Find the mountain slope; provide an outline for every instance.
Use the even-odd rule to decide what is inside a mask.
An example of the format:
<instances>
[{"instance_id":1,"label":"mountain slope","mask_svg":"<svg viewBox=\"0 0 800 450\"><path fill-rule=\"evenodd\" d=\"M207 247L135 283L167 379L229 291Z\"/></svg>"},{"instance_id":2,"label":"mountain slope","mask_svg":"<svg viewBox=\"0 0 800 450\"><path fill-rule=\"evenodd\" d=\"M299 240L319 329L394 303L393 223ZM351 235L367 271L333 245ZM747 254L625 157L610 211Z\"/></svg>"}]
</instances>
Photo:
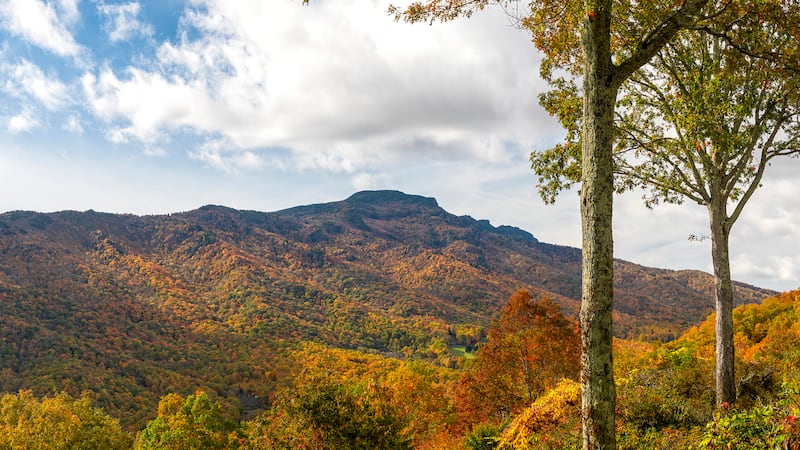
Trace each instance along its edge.
<instances>
[{"instance_id":1,"label":"mountain slope","mask_svg":"<svg viewBox=\"0 0 800 450\"><path fill-rule=\"evenodd\" d=\"M40 394L64 389L76 395L86 390L126 425L140 427L160 396L168 392L191 392L200 386L222 398L231 410L259 410L286 369L282 357L287 347L307 339L338 347L448 361L447 345L455 338L476 340L476 329L486 326L512 292L523 287L555 299L569 314L578 312L580 294L580 250L542 243L525 231L447 213L432 199L390 191L360 192L344 201L265 213L209 206L184 213L143 217L72 211L54 213L13 212L0 215L0 386L4 392L30 387ZM668 338L703 319L713 308L711 276L698 272L652 269L622 261L616 261L616 334ZM738 303L759 301L770 292L737 283Z\"/></svg>"}]
</instances>

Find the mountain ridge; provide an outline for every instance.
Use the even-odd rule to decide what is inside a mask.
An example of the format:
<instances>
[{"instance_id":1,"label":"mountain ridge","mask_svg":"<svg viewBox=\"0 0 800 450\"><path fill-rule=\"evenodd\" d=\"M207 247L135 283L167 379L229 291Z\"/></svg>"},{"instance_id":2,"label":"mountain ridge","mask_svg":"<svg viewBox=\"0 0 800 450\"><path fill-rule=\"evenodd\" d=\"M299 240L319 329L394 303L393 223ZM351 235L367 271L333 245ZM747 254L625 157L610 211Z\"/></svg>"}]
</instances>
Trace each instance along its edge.
<instances>
[{"instance_id":1,"label":"mountain ridge","mask_svg":"<svg viewBox=\"0 0 800 450\"><path fill-rule=\"evenodd\" d=\"M524 243L535 244L541 260L558 255L564 265L580 264L580 249L541 242L530 233L519 228L502 225L495 227L487 220L479 220L467 215L457 216L445 211L434 198L406 194L399 191L359 191L343 201L298 206L272 212L239 210L219 205L205 205L190 211L158 215L141 215L105 213L93 211L62 211L50 213L15 211L0 214L0 235L15 234L9 223L27 219L30 228L43 232L51 225L66 226L73 234L73 239L87 243L86 233L97 231L113 235L126 241L126 245L136 248L136 242L146 240L148 226L152 232L153 222L174 220L181 225L182 232L168 236L165 242L185 240L191 234L200 246L216 241L219 232L231 235L249 233L255 228L278 234L286 234L298 240L320 245L345 231L344 227L361 232L373 233L380 238L396 242L415 239L420 245L440 250L455 241L464 241L473 252L480 253L474 247L482 244L481 235L486 233ZM437 236L430 228L391 226L391 222L410 217L441 220L447 225L469 229L469 233L443 233ZM569 287L563 286L553 292L577 300L581 299L572 280ZM699 271L677 270L652 268L662 274L688 274L693 277L709 275ZM771 296L773 291L738 282L738 286ZM627 267L645 267L628 261L615 260L615 264ZM746 300L752 299L752 295L745 295Z\"/></svg>"}]
</instances>

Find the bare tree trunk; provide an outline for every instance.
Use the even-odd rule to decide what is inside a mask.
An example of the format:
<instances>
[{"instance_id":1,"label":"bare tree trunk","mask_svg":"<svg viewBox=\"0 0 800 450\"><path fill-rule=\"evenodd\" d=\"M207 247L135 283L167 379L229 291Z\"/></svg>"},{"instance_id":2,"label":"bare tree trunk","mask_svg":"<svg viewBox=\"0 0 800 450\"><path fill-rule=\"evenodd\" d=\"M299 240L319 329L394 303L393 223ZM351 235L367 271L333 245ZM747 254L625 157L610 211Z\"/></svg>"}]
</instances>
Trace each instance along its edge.
<instances>
[{"instance_id":1,"label":"bare tree trunk","mask_svg":"<svg viewBox=\"0 0 800 450\"><path fill-rule=\"evenodd\" d=\"M716 367L715 371L716 387L716 400L718 407L724 403L733 404L736 398L734 333L732 316L733 306L733 293L730 268L729 253L729 241L730 225L727 217L725 199L713 200L708 207L712 240L712 258L715 279L716 317L715 327L716 339Z\"/></svg>"},{"instance_id":2,"label":"bare tree trunk","mask_svg":"<svg viewBox=\"0 0 800 450\"><path fill-rule=\"evenodd\" d=\"M613 200L613 123L617 89L614 85L610 52L610 24L611 10L610 1L598 1L593 4L605 4L586 19L582 42L584 53L584 103L583 108L581 209L582 221L582 303L580 315L582 368L581 373L582 399L583 449L616 449L615 428L615 414L616 396L612 357L613 263L612 212Z\"/></svg>"}]
</instances>

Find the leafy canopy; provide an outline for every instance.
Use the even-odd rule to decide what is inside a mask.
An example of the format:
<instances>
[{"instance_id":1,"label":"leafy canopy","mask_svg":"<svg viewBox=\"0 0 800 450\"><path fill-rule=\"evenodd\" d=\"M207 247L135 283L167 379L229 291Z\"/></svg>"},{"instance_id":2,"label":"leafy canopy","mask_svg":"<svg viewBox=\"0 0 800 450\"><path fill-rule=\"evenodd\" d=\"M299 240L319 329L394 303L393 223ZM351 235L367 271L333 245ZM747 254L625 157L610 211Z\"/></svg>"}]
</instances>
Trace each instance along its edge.
<instances>
[{"instance_id":1,"label":"leafy canopy","mask_svg":"<svg viewBox=\"0 0 800 450\"><path fill-rule=\"evenodd\" d=\"M687 199L707 206L716 195L732 201L742 200L732 215L733 221L759 184L765 169L773 158L798 154L799 74L797 62L800 40L796 20L787 26L787 17L798 17L800 8L790 8L786 1L727 2L662 48L650 62L631 74L628 82L622 85L616 111L615 187L619 191L641 188L647 190L644 199L648 207L662 202L679 203ZM539 176L538 191L546 203L553 203L559 192L579 182L581 177L581 150L580 141L582 96L575 83L576 72L568 70L565 76L555 78L548 74L553 90L540 96L542 106L559 119L566 132L566 139L552 148L531 153L532 168ZM628 10L633 18L637 12Z\"/></svg>"},{"instance_id":2,"label":"leafy canopy","mask_svg":"<svg viewBox=\"0 0 800 450\"><path fill-rule=\"evenodd\" d=\"M118 420L109 416L100 409L93 406L88 398L75 399L64 393L40 399L34 397L31 391L21 391L17 394L4 394L0 399L0 448L39 449L101 449L131 449L132 437L127 433L122 431Z\"/></svg>"},{"instance_id":3,"label":"leafy canopy","mask_svg":"<svg viewBox=\"0 0 800 450\"><path fill-rule=\"evenodd\" d=\"M149 422L141 434L137 447L139 449L218 449L234 447L237 441L236 430L237 426L223 417L220 405L216 402L211 400L205 392L198 391L184 398L174 393L163 396L158 406L158 416Z\"/></svg>"}]
</instances>

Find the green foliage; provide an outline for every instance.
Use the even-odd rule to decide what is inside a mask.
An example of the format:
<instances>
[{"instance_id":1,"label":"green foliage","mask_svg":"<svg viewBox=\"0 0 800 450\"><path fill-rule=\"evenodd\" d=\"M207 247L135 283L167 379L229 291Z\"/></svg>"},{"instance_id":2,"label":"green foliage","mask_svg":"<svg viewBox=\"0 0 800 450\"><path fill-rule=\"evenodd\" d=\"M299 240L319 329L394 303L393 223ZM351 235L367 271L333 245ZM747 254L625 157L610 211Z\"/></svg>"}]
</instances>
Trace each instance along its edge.
<instances>
[{"instance_id":1,"label":"green foliage","mask_svg":"<svg viewBox=\"0 0 800 450\"><path fill-rule=\"evenodd\" d=\"M482 423L473 427L471 431L467 435L465 439L465 444L468 449L473 450L493 450L497 448L500 440L500 436L506 424L496 425L488 423Z\"/></svg>"},{"instance_id":2,"label":"green foliage","mask_svg":"<svg viewBox=\"0 0 800 450\"><path fill-rule=\"evenodd\" d=\"M798 101L785 91L785 85L793 80L788 73L776 78L781 62L745 55L725 41L702 35L686 34L665 48L654 62L634 75L620 102L618 171L620 175L619 189L646 188L645 203L650 206L662 201L679 204L685 198L709 207L714 199L721 198L733 204L732 223L759 183L770 159L797 154L800 131L794 123L800 112Z\"/></svg>"},{"instance_id":3,"label":"green foliage","mask_svg":"<svg viewBox=\"0 0 800 450\"><path fill-rule=\"evenodd\" d=\"M627 423L623 423L618 430L618 446L619 450L658 450L691 449L699 442L702 429L698 426L691 427L683 426L676 428L649 428L643 431Z\"/></svg>"},{"instance_id":4,"label":"green foliage","mask_svg":"<svg viewBox=\"0 0 800 450\"><path fill-rule=\"evenodd\" d=\"M114 450L131 449L132 437L127 433L123 432L117 420L112 418L100 409L93 406L88 398L75 399L64 393L41 399L35 398L30 391L21 391L17 394L4 394L0 400L0 449L41 450L71 449L82 450L105 449Z\"/></svg>"},{"instance_id":5,"label":"green foliage","mask_svg":"<svg viewBox=\"0 0 800 450\"><path fill-rule=\"evenodd\" d=\"M738 202L732 215L734 219L757 187L771 159L786 156L797 156L800 134L797 119L800 114L800 97L794 87L800 82L792 56L800 50L793 26L787 27L787 12L768 7L771 2L749 2L716 14L718 25L733 20L738 24L714 36L695 32L684 32L670 42L648 63L632 74L629 81L623 84L616 107L615 187L620 191L642 188L645 192L643 198L648 208L662 202L680 203L687 199L706 206L716 197ZM581 178L581 154L580 141L582 96L573 79L558 78L549 72L544 74L554 90L540 96L540 104L559 120L567 133L565 143L531 154L532 167L539 177L538 192L547 203L552 203L559 192L579 182ZM619 12L626 6L616 5L618 17L635 17L639 20L626 20L616 31L622 35L632 31L627 27L652 15L638 4L635 11ZM773 47L763 53L743 51L749 47L761 47L766 44ZM737 12L749 20L733 19ZM535 37L542 31L533 29ZM757 17L759 23L748 22ZM787 69L787 62L795 69Z\"/></svg>"},{"instance_id":6,"label":"green foliage","mask_svg":"<svg viewBox=\"0 0 800 450\"><path fill-rule=\"evenodd\" d=\"M136 449L147 450L169 449L174 450L211 449L223 449L234 448L238 446L237 426L233 423L224 419L219 403L212 401L203 391L199 391L194 394L188 395L185 399L176 394L169 394L161 399L159 404L158 417L149 422L137 440Z\"/></svg>"},{"instance_id":7,"label":"green foliage","mask_svg":"<svg viewBox=\"0 0 800 450\"><path fill-rule=\"evenodd\" d=\"M466 346L450 346L449 348L450 352L456 356L467 359L475 359L475 354L471 352L467 351Z\"/></svg>"},{"instance_id":8,"label":"green foliage","mask_svg":"<svg viewBox=\"0 0 800 450\"><path fill-rule=\"evenodd\" d=\"M621 408L620 415L627 424L643 432L653 429L690 427L706 423L712 415L714 402L713 369L713 361L699 357L696 350L690 346L676 346L657 349L652 355L641 361L642 366L620 380L618 400Z\"/></svg>"},{"instance_id":9,"label":"green foliage","mask_svg":"<svg viewBox=\"0 0 800 450\"><path fill-rule=\"evenodd\" d=\"M800 428L797 424L800 395L797 376L800 360L794 357L797 341L792 331L800 325L795 310L800 299L800 290L765 299L762 304L738 306L733 313L738 355L737 365L739 398L735 405L725 405L722 410L715 411L712 381L714 345L714 316L675 341L641 353L637 361L627 356L626 371L620 374L619 399L621 424L619 445L621 449L661 449L684 448L729 448L735 449L772 448L797 448L800 444Z\"/></svg>"},{"instance_id":10,"label":"green foliage","mask_svg":"<svg viewBox=\"0 0 800 450\"><path fill-rule=\"evenodd\" d=\"M723 448L737 450L760 448L796 448L800 443L800 429L797 425L797 415L786 415L785 412L770 405L753 408L747 411L733 411L716 414L713 421L708 424L698 445L699 449L710 449Z\"/></svg>"},{"instance_id":11,"label":"green foliage","mask_svg":"<svg viewBox=\"0 0 800 450\"><path fill-rule=\"evenodd\" d=\"M713 420L706 425L699 443L699 449L729 448L734 449L769 448L774 449L793 449L800 448L800 389L795 384L788 382L783 385L777 400L770 403L757 405L747 409L742 409L728 405L716 413Z\"/></svg>"}]
</instances>

